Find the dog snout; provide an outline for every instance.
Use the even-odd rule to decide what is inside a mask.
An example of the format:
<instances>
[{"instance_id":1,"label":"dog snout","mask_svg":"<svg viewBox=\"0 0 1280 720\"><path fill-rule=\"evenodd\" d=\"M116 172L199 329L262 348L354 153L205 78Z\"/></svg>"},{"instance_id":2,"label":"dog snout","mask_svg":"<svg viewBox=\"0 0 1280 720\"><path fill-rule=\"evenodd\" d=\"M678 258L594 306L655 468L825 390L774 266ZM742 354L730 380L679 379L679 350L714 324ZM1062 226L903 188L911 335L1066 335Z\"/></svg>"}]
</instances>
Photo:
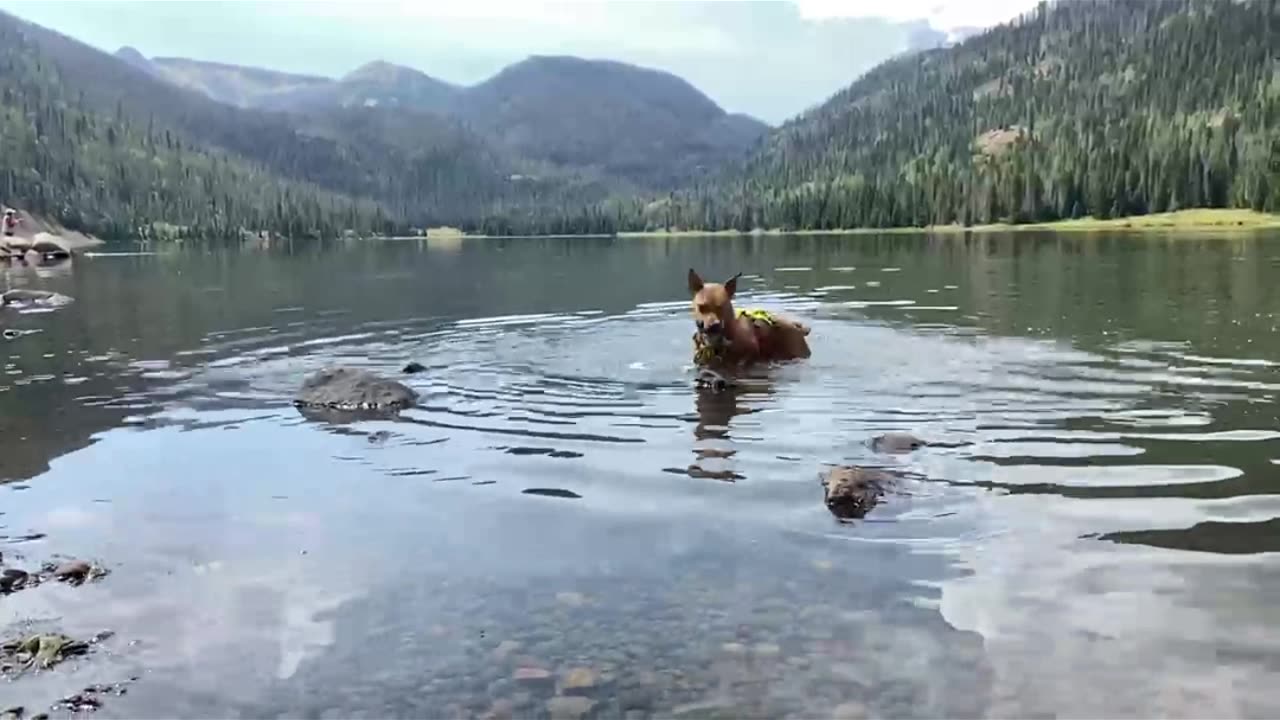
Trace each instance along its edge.
<instances>
[{"instance_id":1,"label":"dog snout","mask_svg":"<svg viewBox=\"0 0 1280 720\"><path fill-rule=\"evenodd\" d=\"M722 328L721 322L717 320L708 321L706 322L699 320L698 325L699 330L709 335L718 335Z\"/></svg>"}]
</instances>

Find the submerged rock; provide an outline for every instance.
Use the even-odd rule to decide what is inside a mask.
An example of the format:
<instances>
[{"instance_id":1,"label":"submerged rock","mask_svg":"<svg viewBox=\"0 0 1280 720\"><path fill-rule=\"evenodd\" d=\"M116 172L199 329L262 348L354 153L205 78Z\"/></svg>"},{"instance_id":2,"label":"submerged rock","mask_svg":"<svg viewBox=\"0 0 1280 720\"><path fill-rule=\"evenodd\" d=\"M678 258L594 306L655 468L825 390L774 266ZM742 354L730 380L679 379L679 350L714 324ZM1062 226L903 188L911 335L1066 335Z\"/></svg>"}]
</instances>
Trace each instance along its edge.
<instances>
[{"instance_id":1,"label":"submerged rock","mask_svg":"<svg viewBox=\"0 0 1280 720\"><path fill-rule=\"evenodd\" d=\"M90 648L87 643L75 640L65 635L54 633L49 634L38 634L0 644L0 659L9 660L17 664L5 663L5 671L14 669L23 670L34 666L38 669L49 669L71 656L83 654Z\"/></svg>"},{"instance_id":2,"label":"submerged rock","mask_svg":"<svg viewBox=\"0 0 1280 720\"><path fill-rule=\"evenodd\" d=\"M59 580L71 582L82 581L86 578L92 569L92 567L88 562L81 560L71 560L60 564L55 567L53 571L54 577Z\"/></svg>"},{"instance_id":3,"label":"submerged rock","mask_svg":"<svg viewBox=\"0 0 1280 720\"><path fill-rule=\"evenodd\" d=\"M402 370L403 373L408 374L414 374L424 372L428 369L425 366L417 362L409 362Z\"/></svg>"},{"instance_id":4,"label":"submerged rock","mask_svg":"<svg viewBox=\"0 0 1280 720\"><path fill-rule=\"evenodd\" d=\"M21 589L26 586L30 576L27 572L16 568L7 568L0 573L0 594L8 594Z\"/></svg>"},{"instance_id":5,"label":"submerged rock","mask_svg":"<svg viewBox=\"0 0 1280 720\"><path fill-rule=\"evenodd\" d=\"M888 486L892 483L893 477L885 472L853 466L841 466L827 471L822 477L822 484L824 488L824 502L832 514L841 519L856 519L864 517L878 502Z\"/></svg>"},{"instance_id":6,"label":"submerged rock","mask_svg":"<svg viewBox=\"0 0 1280 720\"><path fill-rule=\"evenodd\" d=\"M928 445L925 441L907 432L890 432L874 437L871 442L872 449L878 452L891 453L907 453Z\"/></svg>"},{"instance_id":7,"label":"submerged rock","mask_svg":"<svg viewBox=\"0 0 1280 720\"><path fill-rule=\"evenodd\" d=\"M322 369L306 379L295 399L295 406L353 411L358 410L391 411L412 407L417 401L417 393L401 383L387 379L365 370L342 367Z\"/></svg>"},{"instance_id":8,"label":"submerged rock","mask_svg":"<svg viewBox=\"0 0 1280 720\"><path fill-rule=\"evenodd\" d=\"M709 369L704 368L699 370L695 383L698 388L711 390L718 392L726 390L736 386L736 383L730 378L720 373Z\"/></svg>"},{"instance_id":9,"label":"submerged rock","mask_svg":"<svg viewBox=\"0 0 1280 720\"><path fill-rule=\"evenodd\" d=\"M527 488L521 491L524 494L539 495L543 496L573 499L580 499L582 496L572 491L556 488Z\"/></svg>"},{"instance_id":10,"label":"submerged rock","mask_svg":"<svg viewBox=\"0 0 1280 720\"><path fill-rule=\"evenodd\" d=\"M109 574L107 569L83 560L69 560L58 564L48 563L43 566L45 578L51 577L59 581L75 586L79 586L85 582L98 579Z\"/></svg>"},{"instance_id":11,"label":"submerged rock","mask_svg":"<svg viewBox=\"0 0 1280 720\"><path fill-rule=\"evenodd\" d=\"M601 676L599 672L591 668L577 667L566 672L561 681L560 686L561 694L568 696L577 695L591 695L595 693L601 684Z\"/></svg>"},{"instance_id":12,"label":"submerged rock","mask_svg":"<svg viewBox=\"0 0 1280 720\"><path fill-rule=\"evenodd\" d=\"M547 710L551 720L580 720L594 709L596 703L589 698L581 696L556 696L547 701Z\"/></svg>"},{"instance_id":13,"label":"submerged rock","mask_svg":"<svg viewBox=\"0 0 1280 720\"><path fill-rule=\"evenodd\" d=\"M528 690L550 690L554 685L555 681L551 672L540 667L520 667L513 673L512 678L517 685Z\"/></svg>"}]
</instances>

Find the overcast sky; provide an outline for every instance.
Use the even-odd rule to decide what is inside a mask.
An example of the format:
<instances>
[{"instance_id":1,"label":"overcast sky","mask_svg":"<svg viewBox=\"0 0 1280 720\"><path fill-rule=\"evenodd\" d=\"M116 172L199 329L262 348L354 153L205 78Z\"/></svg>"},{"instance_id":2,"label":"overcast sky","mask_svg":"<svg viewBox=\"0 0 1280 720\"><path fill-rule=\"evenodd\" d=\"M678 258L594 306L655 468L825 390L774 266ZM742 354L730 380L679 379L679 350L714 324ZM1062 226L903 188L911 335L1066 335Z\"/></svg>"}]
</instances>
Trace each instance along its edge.
<instances>
[{"instance_id":1,"label":"overcast sky","mask_svg":"<svg viewBox=\"0 0 1280 720\"><path fill-rule=\"evenodd\" d=\"M148 56L180 56L337 77L368 61L379 59L410 66L451 83L472 84L531 54L564 54L619 60L670 71L685 78L730 111L748 113L775 124L819 102L877 63L927 37L929 28L942 32L1003 22L1034 6L1034 0L806 0L677 2L670 0L586 0L572 3L529 0L480 0L239 2L0 0L0 8L109 51L129 44Z\"/></svg>"}]
</instances>

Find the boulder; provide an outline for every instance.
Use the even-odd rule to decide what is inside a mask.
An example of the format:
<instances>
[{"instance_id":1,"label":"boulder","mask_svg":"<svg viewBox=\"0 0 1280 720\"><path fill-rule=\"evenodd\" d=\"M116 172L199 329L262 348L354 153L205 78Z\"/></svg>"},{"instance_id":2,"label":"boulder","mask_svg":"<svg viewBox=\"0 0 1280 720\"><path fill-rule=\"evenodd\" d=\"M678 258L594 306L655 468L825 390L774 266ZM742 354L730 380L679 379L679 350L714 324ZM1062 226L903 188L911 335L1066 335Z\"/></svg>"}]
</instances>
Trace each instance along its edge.
<instances>
[{"instance_id":1,"label":"boulder","mask_svg":"<svg viewBox=\"0 0 1280 720\"><path fill-rule=\"evenodd\" d=\"M9 306L24 306L31 305L51 307L57 307L71 303L73 299L68 296L51 291L22 288L15 288L0 294L0 307Z\"/></svg>"},{"instance_id":2,"label":"boulder","mask_svg":"<svg viewBox=\"0 0 1280 720\"><path fill-rule=\"evenodd\" d=\"M70 257L70 250L50 233L37 233L30 245L27 251L37 253L46 258L63 258Z\"/></svg>"},{"instance_id":3,"label":"boulder","mask_svg":"<svg viewBox=\"0 0 1280 720\"><path fill-rule=\"evenodd\" d=\"M387 379L369 371L354 368L337 367L320 370L305 380L294 401L297 406L343 410L359 410L392 411L411 407L417 403L417 393L401 383Z\"/></svg>"},{"instance_id":4,"label":"boulder","mask_svg":"<svg viewBox=\"0 0 1280 720\"><path fill-rule=\"evenodd\" d=\"M824 489L824 502L831 513L841 519L859 519L865 516L877 503L893 480L892 476L882 471L852 466L842 466L829 469L821 478Z\"/></svg>"},{"instance_id":5,"label":"boulder","mask_svg":"<svg viewBox=\"0 0 1280 720\"><path fill-rule=\"evenodd\" d=\"M874 437L871 442L872 449L878 452L889 453L908 453L925 446L927 442L909 433L903 432L890 432Z\"/></svg>"}]
</instances>

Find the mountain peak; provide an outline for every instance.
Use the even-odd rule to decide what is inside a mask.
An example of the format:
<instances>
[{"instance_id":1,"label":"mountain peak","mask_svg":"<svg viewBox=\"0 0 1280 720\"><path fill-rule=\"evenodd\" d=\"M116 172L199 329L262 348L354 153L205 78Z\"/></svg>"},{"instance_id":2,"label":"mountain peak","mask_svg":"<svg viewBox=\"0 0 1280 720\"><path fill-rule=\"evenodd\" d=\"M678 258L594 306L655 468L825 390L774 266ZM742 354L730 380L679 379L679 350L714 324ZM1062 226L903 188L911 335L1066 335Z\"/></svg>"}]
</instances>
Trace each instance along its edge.
<instances>
[{"instance_id":1,"label":"mountain peak","mask_svg":"<svg viewBox=\"0 0 1280 720\"><path fill-rule=\"evenodd\" d=\"M157 70L151 60L146 57L138 50L131 46L123 46L114 52L114 56L131 66L152 75L157 75Z\"/></svg>"},{"instance_id":2,"label":"mountain peak","mask_svg":"<svg viewBox=\"0 0 1280 720\"><path fill-rule=\"evenodd\" d=\"M393 81L406 78L430 77L416 69L379 59L365 63L350 72L342 78L343 81L362 80L376 80Z\"/></svg>"}]
</instances>

